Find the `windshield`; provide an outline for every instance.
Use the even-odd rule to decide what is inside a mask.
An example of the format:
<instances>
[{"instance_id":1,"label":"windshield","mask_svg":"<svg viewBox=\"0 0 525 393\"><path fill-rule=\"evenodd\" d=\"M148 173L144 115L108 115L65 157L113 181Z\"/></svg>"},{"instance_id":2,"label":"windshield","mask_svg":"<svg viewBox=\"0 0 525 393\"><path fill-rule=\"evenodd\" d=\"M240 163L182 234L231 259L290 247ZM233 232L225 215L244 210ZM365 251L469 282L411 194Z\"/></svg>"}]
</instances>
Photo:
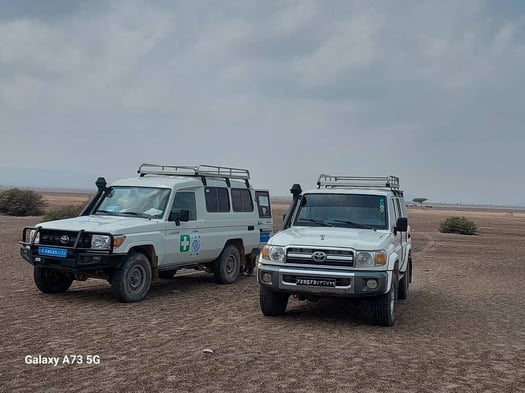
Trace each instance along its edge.
<instances>
[{"instance_id":1,"label":"windshield","mask_svg":"<svg viewBox=\"0 0 525 393\"><path fill-rule=\"evenodd\" d=\"M112 187L110 192L105 195L100 205L95 212L95 214L106 214L128 216L136 216L149 218L154 217L158 218L163 216L170 193L170 189L159 188L137 187Z\"/></svg>"},{"instance_id":2,"label":"windshield","mask_svg":"<svg viewBox=\"0 0 525 393\"><path fill-rule=\"evenodd\" d=\"M387 210L386 197L378 195L344 194L307 194L302 197L299 208L294 221L294 226L327 226L348 227L370 229L387 229Z\"/></svg>"}]
</instances>

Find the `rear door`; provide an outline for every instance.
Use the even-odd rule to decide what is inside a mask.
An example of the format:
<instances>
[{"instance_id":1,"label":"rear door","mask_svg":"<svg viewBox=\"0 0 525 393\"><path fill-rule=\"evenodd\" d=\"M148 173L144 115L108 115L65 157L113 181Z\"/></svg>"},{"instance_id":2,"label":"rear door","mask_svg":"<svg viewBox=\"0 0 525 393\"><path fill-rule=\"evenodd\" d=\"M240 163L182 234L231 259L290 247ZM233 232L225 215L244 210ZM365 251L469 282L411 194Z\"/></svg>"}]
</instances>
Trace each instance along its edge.
<instances>
[{"instance_id":1,"label":"rear door","mask_svg":"<svg viewBox=\"0 0 525 393\"><path fill-rule=\"evenodd\" d=\"M260 241L260 249L264 246L272 235L273 233L273 221L271 207L270 196L268 190L255 190L255 198L257 206L258 212L259 221Z\"/></svg>"}]
</instances>

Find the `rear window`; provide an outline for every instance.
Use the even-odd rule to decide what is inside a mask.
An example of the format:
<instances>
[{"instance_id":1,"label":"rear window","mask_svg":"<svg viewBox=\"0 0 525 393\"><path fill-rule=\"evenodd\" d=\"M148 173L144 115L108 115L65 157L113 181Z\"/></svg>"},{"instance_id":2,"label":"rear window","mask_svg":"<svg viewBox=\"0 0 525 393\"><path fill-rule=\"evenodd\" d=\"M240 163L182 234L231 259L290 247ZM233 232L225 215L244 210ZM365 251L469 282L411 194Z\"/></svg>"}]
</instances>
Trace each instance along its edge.
<instances>
[{"instance_id":1,"label":"rear window","mask_svg":"<svg viewBox=\"0 0 525 393\"><path fill-rule=\"evenodd\" d=\"M206 208L208 212L230 212L230 204L228 190L227 188L219 187L206 187L205 194Z\"/></svg>"},{"instance_id":2,"label":"rear window","mask_svg":"<svg viewBox=\"0 0 525 393\"><path fill-rule=\"evenodd\" d=\"M251 212L254 210L252 198L250 190L246 189L231 189L232 207L234 212Z\"/></svg>"}]
</instances>

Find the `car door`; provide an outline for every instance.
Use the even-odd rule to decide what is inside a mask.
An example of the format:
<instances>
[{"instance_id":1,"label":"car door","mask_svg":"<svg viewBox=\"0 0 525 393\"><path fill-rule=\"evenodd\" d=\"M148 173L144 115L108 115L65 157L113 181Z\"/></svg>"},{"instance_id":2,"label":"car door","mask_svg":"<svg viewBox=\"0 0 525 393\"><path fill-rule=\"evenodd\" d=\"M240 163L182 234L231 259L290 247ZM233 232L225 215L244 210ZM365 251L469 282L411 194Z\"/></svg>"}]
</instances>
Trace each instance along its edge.
<instances>
[{"instance_id":1,"label":"car door","mask_svg":"<svg viewBox=\"0 0 525 393\"><path fill-rule=\"evenodd\" d=\"M259 222L260 240L260 249L266 244L273 233L273 222L270 199L269 191L265 190L255 190L255 198L258 211Z\"/></svg>"},{"instance_id":2,"label":"car door","mask_svg":"<svg viewBox=\"0 0 525 393\"><path fill-rule=\"evenodd\" d=\"M167 223L166 238L166 256L161 266L171 266L175 267L188 266L198 264L201 244L199 229L197 224L198 214L196 206L195 190L179 190L175 194L171 209L171 213ZM183 221L179 219L184 211L188 211L188 221Z\"/></svg>"}]
</instances>

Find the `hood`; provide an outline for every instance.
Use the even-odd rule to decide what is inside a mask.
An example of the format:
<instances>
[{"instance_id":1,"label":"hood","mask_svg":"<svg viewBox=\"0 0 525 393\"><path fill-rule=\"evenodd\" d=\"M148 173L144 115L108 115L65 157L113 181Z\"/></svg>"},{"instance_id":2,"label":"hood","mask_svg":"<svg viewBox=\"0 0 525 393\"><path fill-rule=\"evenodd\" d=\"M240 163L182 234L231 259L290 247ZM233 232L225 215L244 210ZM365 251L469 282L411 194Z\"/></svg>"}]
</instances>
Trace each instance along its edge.
<instances>
[{"instance_id":1,"label":"hood","mask_svg":"<svg viewBox=\"0 0 525 393\"><path fill-rule=\"evenodd\" d=\"M82 216L66 219L51 221L37 224L43 228L70 231L75 231L84 230L90 232L103 232L115 234L121 234L132 233L140 231L147 227L158 225L161 221L157 219L149 219L145 218L129 217L102 215L91 215L89 216Z\"/></svg>"},{"instance_id":2,"label":"hood","mask_svg":"<svg viewBox=\"0 0 525 393\"><path fill-rule=\"evenodd\" d=\"M333 247L344 248L350 248L360 250L376 250L385 248L385 241L390 234L386 231L375 231L367 229L344 228L328 227L293 227L275 234L269 241L268 244L283 246Z\"/></svg>"}]
</instances>

